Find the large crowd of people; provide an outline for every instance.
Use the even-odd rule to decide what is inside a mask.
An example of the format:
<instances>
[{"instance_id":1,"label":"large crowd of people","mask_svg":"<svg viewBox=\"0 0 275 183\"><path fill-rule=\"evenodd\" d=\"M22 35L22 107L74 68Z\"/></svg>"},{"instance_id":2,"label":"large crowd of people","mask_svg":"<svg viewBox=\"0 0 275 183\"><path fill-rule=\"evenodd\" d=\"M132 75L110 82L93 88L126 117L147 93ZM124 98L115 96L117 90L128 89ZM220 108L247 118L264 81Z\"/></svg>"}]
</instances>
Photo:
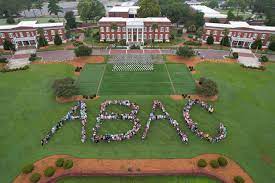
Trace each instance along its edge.
<instances>
[{"instance_id":1,"label":"large crowd of people","mask_svg":"<svg viewBox=\"0 0 275 183\"><path fill-rule=\"evenodd\" d=\"M218 133L215 137L211 137L209 134L202 131L198 128L198 124L191 119L190 115L190 111L193 105L197 104L201 106L202 108L206 109L209 113L213 113L214 112L214 108L210 105L202 101L195 99L197 100L193 100L189 99L183 110L183 116L186 123L188 127L194 134L202 139L205 139L210 142L215 143L213 142L218 142L226 138L227 132L227 130L225 126L221 123L220 123L218 131Z\"/></svg>"},{"instance_id":2,"label":"large crowd of people","mask_svg":"<svg viewBox=\"0 0 275 183\"><path fill-rule=\"evenodd\" d=\"M142 139L143 141L146 137L150 127L151 121L156 120L158 120L167 119L170 125L171 125L176 129L177 133L179 136L182 142L186 143L188 142L188 138L186 134L180 130L179 125L179 123L177 121L170 117L169 113L166 111L163 105L160 101L156 100L154 100L153 103L152 112L150 114L149 118L147 122L142 136ZM162 112L162 114L160 115L155 115L154 112L158 108L160 108Z\"/></svg>"},{"instance_id":3,"label":"large crowd of people","mask_svg":"<svg viewBox=\"0 0 275 183\"><path fill-rule=\"evenodd\" d=\"M81 141L84 143L86 140L86 132L85 128L87 123L87 110L86 103L82 101L78 101L76 105L72 107L70 111L55 125L54 125L44 138L41 141L41 145L47 144L49 141L58 130L62 128L66 121L67 122L73 120L80 119L82 124ZM76 113L79 108L79 113L77 116Z\"/></svg>"},{"instance_id":4,"label":"large crowd of people","mask_svg":"<svg viewBox=\"0 0 275 183\"><path fill-rule=\"evenodd\" d=\"M109 142L114 141L121 141L125 140L130 139L135 135L136 135L139 130L141 126L140 121L136 116L139 110L139 106L137 104L133 103L132 103L128 100L108 100L104 102L103 102L100 107L100 113L97 117L96 120L96 124L95 126L92 130L92 135L91 140L96 143L100 142L101 141ZM129 120L134 123L133 124L133 128L125 133L115 134L110 134L98 135L101 124L102 124L103 120ZM129 113L122 114L118 114L113 112L109 113L106 110L107 106L112 105L110 104L125 106L129 107L132 111L128 114Z\"/></svg>"}]
</instances>

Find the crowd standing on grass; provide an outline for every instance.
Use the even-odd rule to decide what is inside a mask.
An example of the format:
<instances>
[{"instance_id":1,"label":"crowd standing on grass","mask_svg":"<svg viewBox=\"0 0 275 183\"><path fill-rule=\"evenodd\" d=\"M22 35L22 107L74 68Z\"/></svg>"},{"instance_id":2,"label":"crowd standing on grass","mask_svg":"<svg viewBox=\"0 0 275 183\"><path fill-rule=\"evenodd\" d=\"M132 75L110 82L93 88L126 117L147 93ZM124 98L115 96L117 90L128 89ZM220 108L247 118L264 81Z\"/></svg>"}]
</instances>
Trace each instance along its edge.
<instances>
[{"instance_id":1,"label":"crowd standing on grass","mask_svg":"<svg viewBox=\"0 0 275 183\"><path fill-rule=\"evenodd\" d=\"M210 105L202 101L195 99L197 100L191 100L189 99L183 110L183 116L186 123L188 127L194 134L202 139L206 139L208 141L212 143L218 142L226 138L227 134L227 130L225 126L221 123L220 123L217 136L213 137L212 138L209 134L202 131L198 129L198 124L191 119L190 115L190 111L193 105L198 104L203 108L207 110L209 113L213 113L214 112L214 108Z\"/></svg>"},{"instance_id":2,"label":"crowd standing on grass","mask_svg":"<svg viewBox=\"0 0 275 183\"><path fill-rule=\"evenodd\" d=\"M142 136L142 140L144 140L146 137L150 127L151 121L155 120L159 120L168 119L169 124L173 126L176 130L182 142L186 143L188 142L188 138L186 134L180 130L179 125L179 123L177 121L170 117L169 113L166 110L161 102L157 100L154 100L153 103L152 112L150 114L149 118L147 122ZM162 112L162 114L160 115L155 115L154 112L158 108L160 108Z\"/></svg>"},{"instance_id":3,"label":"crowd standing on grass","mask_svg":"<svg viewBox=\"0 0 275 183\"><path fill-rule=\"evenodd\" d=\"M94 128L92 130L92 135L91 140L95 143L97 143L101 141L109 142L114 141L121 141L130 139L135 135L136 135L139 130L141 126L140 121L136 116L139 110L139 106L137 104L133 103L132 103L128 100L108 100L104 102L103 102L100 107L100 114L97 116L96 120L96 124ZM99 130L103 120L130 120L133 124L133 128L125 133L116 134L112 134L98 135ZM110 104L117 105L126 106L132 109L130 113L120 114L115 113L113 112L109 113L106 111L106 107L110 105L112 105Z\"/></svg>"},{"instance_id":4,"label":"crowd standing on grass","mask_svg":"<svg viewBox=\"0 0 275 183\"><path fill-rule=\"evenodd\" d=\"M86 130L85 130L87 122L87 110L86 103L82 101L78 101L76 105L72 107L70 111L55 125L52 128L47 134L41 141L41 145L47 144L51 138L58 130L62 128L65 123L66 122L79 119L81 120L82 128L81 137L81 141L83 144L86 140ZM77 116L76 113L79 108L79 113Z\"/></svg>"}]
</instances>

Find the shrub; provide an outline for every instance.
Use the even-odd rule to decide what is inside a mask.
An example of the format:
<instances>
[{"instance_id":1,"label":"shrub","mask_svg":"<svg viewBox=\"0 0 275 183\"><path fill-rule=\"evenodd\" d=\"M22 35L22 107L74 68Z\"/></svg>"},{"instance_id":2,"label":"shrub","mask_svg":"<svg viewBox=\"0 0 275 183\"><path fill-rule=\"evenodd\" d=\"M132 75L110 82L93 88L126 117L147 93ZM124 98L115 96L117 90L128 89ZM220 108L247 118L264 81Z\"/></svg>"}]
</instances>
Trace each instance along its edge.
<instances>
[{"instance_id":1,"label":"shrub","mask_svg":"<svg viewBox=\"0 0 275 183\"><path fill-rule=\"evenodd\" d=\"M55 80L52 86L52 87L54 90L55 95L58 97L70 97L75 95L78 94L78 88L76 87L74 79L70 78L65 78L63 79L59 79Z\"/></svg>"},{"instance_id":2,"label":"shrub","mask_svg":"<svg viewBox=\"0 0 275 183\"><path fill-rule=\"evenodd\" d=\"M219 165L222 167L223 167L227 166L228 162L226 158L222 157L219 157L218 160Z\"/></svg>"},{"instance_id":3,"label":"shrub","mask_svg":"<svg viewBox=\"0 0 275 183\"><path fill-rule=\"evenodd\" d=\"M31 173L33 171L34 167L34 165L33 164L29 164L27 165L22 168L22 172L25 174Z\"/></svg>"},{"instance_id":4,"label":"shrub","mask_svg":"<svg viewBox=\"0 0 275 183\"><path fill-rule=\"evenodd\" d=\"M34 173L34 175L33 173L29 179L32 183L36 183L40 180L41 176L39 173Z\"/></svg>"},{"instance_id":5,"label":"shrub","mask_svg":"<svg viewBox=\"0 0 275 183\"><path fill-rule=\"evenodd\" d=\"M177 55L185 57L190 57L194 56L194 52L192 48L190 48L187 46L182 46L184 47L179 47L176 53Z\"/></svg>"},{"instance_id":6,"label":"shrub","mask_svg":"<svg viewBox=\"0 0 275 183\"><path fill-rule=\"evenodd\" d=\"M48 42L43 35L40 35L38 39L38 46L41 47L48 46Z\"/></svg>"},{"instance_id":7,"label":"shrub","mask_svg":"<svg viewBox=\"0 0 275 183\"><path fill-rule=\"evenodd\" d=\"M233 52L233 54L232 54L234 59L237 59L239 56L237 52Z\"/></svg>"},{"instance_id":8,"label":"shrub","mask_svg":"<svg viewBox=\"0 0 275 183\"><path fill-rule=\"evenodd\" d=\"M213 81L209 79L204 78L200 78L199 81L199 85L197 87L197 92L201 95L209 97L210 96L214 96L218 94L218 89L217 84Z\"/></svg>"},{"instance_id":9,"label":"shrub","mask_svg":"<svg viewBox=\"0 0 275 183\"><path fill-rule=\"evenodd\" d=\"M30 56L29 61L35 61L37 57L36 53L32 53Z\"/></svg>"},{"instance_id":10,"label":"shrub","mask_svg":"<svg viewBox=\"0 0 275 183\"><path fill-rule=\"evenodd\" d=\"M73 167L73 161L71 160L66 160L63 165L64 169L69 169Z\"/></svg>"},{"instance_id":11,"label":"shrub","mask_svg":"<svg viewBox=\"0 0 275 183\"><path fill-rule=\"evenodd\" d=\"M6 19L6 23L9 24L14 24L15 22L14 18L13 17L9 17Z\"/></svg>"},{"instance_id":12,"label":"shrub","mask_svg":"<svg viewBox=\"0 0 275 183\"><path fill-rule=\"evenodd\" d=\"M268 62L269 60L267 56L266 55L262 55L259 59L260 62Z\"/></svg>"},{"instance_id":13,"label":"shrub","mask_svg":"<svg viewBox=\"0 0 275 183\"><path fill-rule=\"evenodd\" d=\"M185 41L184 43L185 45L196 46L200 46L203 44L199 41Z\"/></svg>"},{"instance_id":14,"label":"shrub","mask_svg":"<svg viewBox=\"0 0 275 183\"><path fill-rule=\"evenodd\" d=\"M207 162L203 159L200 159L197 164L199 166L197 167L202 167L203 168L207 166Z\"/></svg>"},{"instance_id":15,"label":"shrub","mask_svg":"<svg viewBox=\"0 0 275 183\"><path fill-rule=\"evenodd\" d=\"M234 178L234 182L237 183L244 183L246 181L240 176L235 176Z\"/></svg>"},{"instance_id":16,"label":"shrub","mask_svg":"<svg viewBox=\"0 0 275 183\"><path fill-rule=\"evenodd\" d=\"M210 163L211 167L217 169L215 168L219 168L219 164L217 160L211 160Z\"/></svg>"},{"instance_id":17,"label":"shrub","mask_svg":"<svg viewBox=\"0 0 275 183\"><path fill-rule=\"evenodd\" d=\"M83 56L88 56L92 53L92 49L87 46L83 45L82 45L78 47L74 50L76 56L78 57Z\"/></svg>"},{"instance_id":18,"label":"shrub","mask_svg":"<svg viewBox=\"0 0 275 183\"><path fill-rule=\"evenodd\" d=\"M46 177L50 177L54 175L55 171L55 168L53 167L48 167L48 168L44 170L44 174Z\"/></svg>"},{"instance_id":19,"label":"shrub","mask_svg":"<svg viewBox=\"0 0 275 183\"><path fill-rule=\"evenodd\" d=\"M10 72L22 70L26 70L30 68L29 67L28 65L25 66L20 68L10 69L4 68L1 70L0 71L1 72L5 73L6 72Z\"/></svg>"},{"instance_id":20,"label":"shrub","mask_svg":"<svg viewBox=\"0 0 275 183\"><path fill-rule=\"evenodd\" d=\"M210 35L209 35L206 41L208 45L212 45L214 42L214 38L212 34Z\"/></svg>"},{"instance_id":21,"label":"shrub","mask_svg":"<svg viewBox=\"0 0 275 183\"><path fill-rule=\"evenodd\" d=\"M230 41L228 36L224 36L220 42L220 45L230 47Z\"/></svg>"},{"instance_id":22,"label":"shrub","mask_svg":"<svg viewBox=\"0 0 275 183\"><path fill-rule=\"evenodd\" d=\"M54 40L54 44L57 45L61 45L62 44L62 40L60 36L57 34L55 34Z\"/></svg>"},{"instance_id":23,"label":"shrub","mask_svg":"<svg viewBox=\"0 0 275 183\"><path fill-rule=\"evenodd\" d=\"M51 23L55 23L55 20L53 19L49 19L48 22Z\"/></svg>"},{"instance_id":24,"label":"shrub","mask_svg":"<svg viewBox=\"0 0 275 183\"><path fill-rule=\"evenodd\" d=\"M7 58L3 57L0 57L0 63L7 63L8 62Z\"/></svg>"},{"instance_id":25,"label":"shrub","mask_svg":"<svg viewBox=\"0 0 275 183\"><path fill-rule=\"evenodd\" d=\"M84 44L82 43L84 42L78 41L74 41L73 44L73 46L78 47Z\"/></svg>"},{"instance_id":26,"label":"shrub","mask_svg":"<svg viewBox=\"0 0 275 183\"><path fill-rule=\"evenodd\" d=\"M188 34L188 38L191 38L192 40L193 36L192 34Z\"/></svg>"},{"instance_id":27,"label":"shrub","mask_svg":"<svg viewBox=\"0 0 275 183\"><path fill-rule=\"evenodd\" d=\"M60 158L58 159L57 159L55 163L56 167L62 167L64 163L64 158Z\"/></svg>"}]
</instances>

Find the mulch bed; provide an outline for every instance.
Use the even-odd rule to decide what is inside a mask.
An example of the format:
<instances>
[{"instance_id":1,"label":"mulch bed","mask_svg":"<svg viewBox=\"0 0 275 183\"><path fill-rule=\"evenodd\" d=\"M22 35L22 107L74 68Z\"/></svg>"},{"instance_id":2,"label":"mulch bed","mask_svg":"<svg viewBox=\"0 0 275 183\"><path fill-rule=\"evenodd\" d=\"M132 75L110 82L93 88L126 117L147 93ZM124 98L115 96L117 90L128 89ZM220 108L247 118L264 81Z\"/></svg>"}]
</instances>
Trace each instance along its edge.
<instances>
[{"instance_id":1,"label":"mulch bed","mask_svg":"<svg viewBox=\"0 0 275 183\"><path fill-rule=\"evenodd\" d=\"M33 172L37 172L41 174L40 183L47 183L54 182L59 179L63 177L70 176L134 176L157 175L203 175L218 179L224 182L229 183L233 182L233 178L236 176L242 176L245 180L246 183L253 183L252 179L237 163L227 157L228 165L225 167L221 167L217 169L213 169L209 164L210 160L216 159L221 156L218 154L204 154L190 159L124 159L120 160L102 159L87 159L77 158L67 155L55 155L43 158L34 163L35 167ZM62 158L69 159L73 160L74 165L71 169L65 170L62 168L57 168L55 174L51 177L44 177L43 171L49 166L55 166L55 162L58 158ZM20 174L15 178L14 183L30 183L29 178L32 174ZM208 166L204 168L200 168L196 165L199 159L204 159L208 162Z\"/></svg>"},{"instance_id":2,"label":"mulch bed","mask_svg":"<svg viewBox=\"0 0 275 183\"><path fill-rule=\"evenodd\" d=\"M189 68L189 66L193 66L193 67L200 63L204 62L221 63L236 63L237 61L233 59L228 59L228 58L220 60L214 60L216 59L211 60L207 59L202 59L199 57L183 58L185 57L174 55L169 55L166 57L168 62L175 63L181 63L187 65Z\"/></svg>"}]
</instances>

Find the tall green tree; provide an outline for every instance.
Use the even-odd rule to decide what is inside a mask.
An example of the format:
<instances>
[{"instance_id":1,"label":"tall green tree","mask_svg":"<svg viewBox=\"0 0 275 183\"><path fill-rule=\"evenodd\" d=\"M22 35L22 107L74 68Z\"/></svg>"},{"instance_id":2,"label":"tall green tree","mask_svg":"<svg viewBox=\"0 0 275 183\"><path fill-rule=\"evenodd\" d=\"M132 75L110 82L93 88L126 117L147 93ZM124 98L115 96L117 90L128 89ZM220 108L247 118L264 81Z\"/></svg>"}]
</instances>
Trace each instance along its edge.
<instances>
[{"instance_id":1,"label":"tall green tree","mask_svg":"<svg viewBox=\"0 0 275 183\"><path fill-rule=\"evenodd\" d=\"M239 12L242 10L243 11L247 10L246 9L249 5L249 0L229 0L227 1L229 6L232 8L238 9L237 10L237 17L239 16Z\"/></svg>"},{"instance_id":2,"label":"tall green tree","mask_svg":"<svg viewBox=\"0 0 275 183\"><path fill-rule=\"evenodd\" d=\"M40 10L40 14L42 15L43 3L43 1L41 0L37 0L34 4L34 6L35 8Z\"/></svg>"},{"instance_id":3,"label":"tall green tree","mask_svg":"<svg viewBox=\"0 0 275 183\"><path fill-rule=\"evenodd\" d=\"M77 27L76 20L73 12L71 11L67 11L69 12L66 12L64 17L66 21L66 27L65 25L66 29L72 29Z\"/></svg>"},{"instance_id":4,"label":"tall green tree","mask_svg":"<svg viewBox=\"0 0 275 183\"><path fill-rule=\"evenodd\" d=\"M78 6L77 5L78 12L80 16L81 20L85 21L86 23L89 20L96 21L100 19L101 17L105 16L106 13L104 5L99 1L97 0L80 0Z\"/></svg>"},{"instance_id":5,"label":"tall green tree","mask_svg":"<svg viewBox=\"0 0 275 183\"><path fill-rule=\"evenodd\" d=\"M158 0L139 0L138 4L140 7L140 9L138 9L138 17L142 18L151 17L156 17L160 16L160 6Z\"/></svg>"},{"instance_id":6,"label":"tall green tree","mask_svg":"<svg viewBox=\"0 0 275 183\"><path fill-rule=\"evenodd\" d=\"M206 3L208 7L213 8L218 8L219 7L219 3L218 0L211 0Z\"/></svg>"},{"instance_id":7,"label":"tall green tree","mask_svg":"<svg viewBox=\"0 0 275 183\"><path fill-rule=\"evenodd\" d=\"M64 12L63 11L62 6L61 8L58 4L58 1L56 0L49 0L48 9L49 14L53 14L57 16L59 21L59 17L58 13Z\"/></svg>"}]
</instances>

